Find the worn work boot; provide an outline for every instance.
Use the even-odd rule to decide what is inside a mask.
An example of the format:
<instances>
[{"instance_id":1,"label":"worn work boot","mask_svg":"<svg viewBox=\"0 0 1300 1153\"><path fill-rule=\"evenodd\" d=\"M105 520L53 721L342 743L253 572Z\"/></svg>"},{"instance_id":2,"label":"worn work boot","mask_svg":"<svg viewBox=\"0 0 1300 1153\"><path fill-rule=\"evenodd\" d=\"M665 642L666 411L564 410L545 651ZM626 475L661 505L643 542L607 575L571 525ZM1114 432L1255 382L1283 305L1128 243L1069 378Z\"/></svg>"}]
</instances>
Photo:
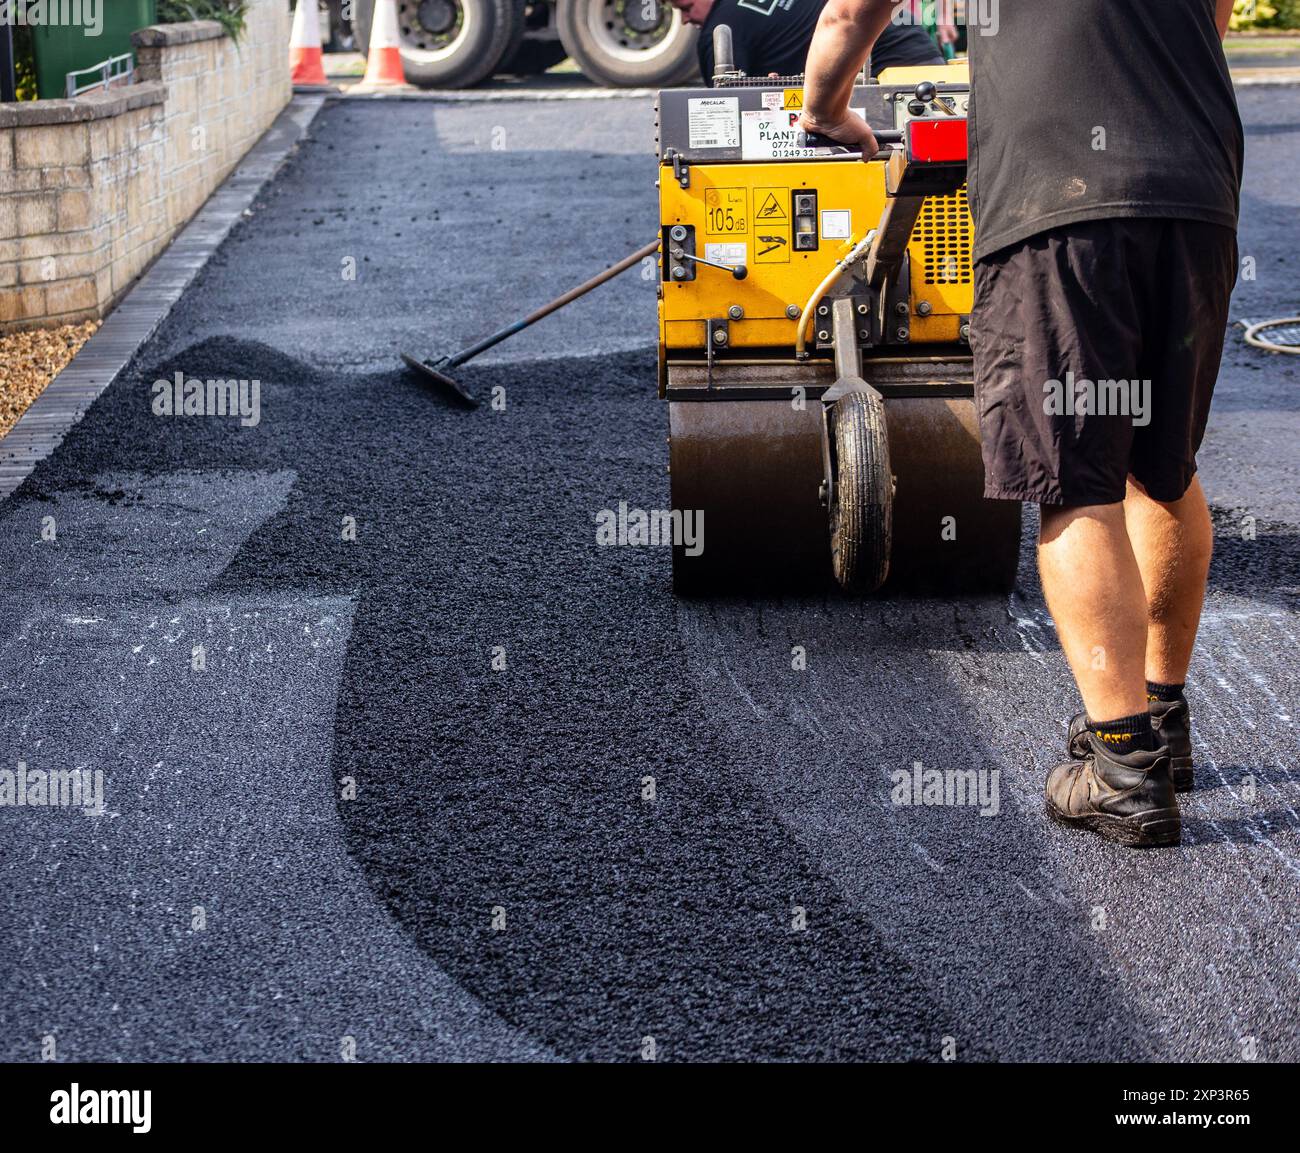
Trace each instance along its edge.
<instances>
[{"instance_id":1,"label":"worn work boot","mask_svg":"<svg viewBox=\"0 0 1300 1153\"><path fill-rule=\"evenodd\" d=\"M1056 766L1049 775L1045 790L1047 812L1061 823L1089 829L1110 840L1134 847L1178 845L1181 835L1181 821L1170 772L1170 756L1167 746L1151 751L1139 750L1122 755L1112 753L1090 732L1085 732L1080 739L1071 741L1071 753L1086 740L1087 746L1083 759Z\"/></svg>"},{"instance_id":2,"label":"worn work boot","mask_svg":"<svg viewBox=\"0 0 1300 1153\"><path fill-rule=\"evenodd\" d=\"M1184 698L1173 702L1149 701L1149 708L1157 743L1169 748L1171 775L1176 793L1193 790L1194 776L1188 704ZM1067 752L1072 759L1081 760L1089 753L1087 715L1079 712L1070 721L1067 737Z\"/></svg>"},{"instance_id":3,"label":"worn work boot","mask_svg":"<svg viewBox=\"0 0 1300 1153\"><path fill-rule=\"evenodd\" d=\"M1190 717L1186 699L1181 698L1175 701L1150 701L1149 706L1157 744L1165 745L1169 748L1172 781L1176 792L1184 792L1192 790L1194 783L1193 757L1190 736Z\"/></svg>"}]
</instances>

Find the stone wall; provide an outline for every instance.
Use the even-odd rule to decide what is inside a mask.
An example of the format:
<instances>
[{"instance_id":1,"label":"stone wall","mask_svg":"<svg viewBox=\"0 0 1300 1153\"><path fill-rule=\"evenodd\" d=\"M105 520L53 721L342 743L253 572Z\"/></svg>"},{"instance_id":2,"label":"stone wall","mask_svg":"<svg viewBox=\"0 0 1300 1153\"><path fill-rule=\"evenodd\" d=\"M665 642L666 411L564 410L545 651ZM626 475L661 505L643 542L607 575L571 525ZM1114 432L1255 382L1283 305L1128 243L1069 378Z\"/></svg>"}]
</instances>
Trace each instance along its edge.
<instances>
[{"instance_id":1,"label":"stone wall","mask_svg":"<svg viewBox=\"0 0 1300 1153\"><path fill-rule=\"evenodd\" d=\"M210 195L267 128L291 97L288 63L289 12L285 0L252 0L242 40L234 44L213 21L158 26L136 32L136 84L70 99L0 105L0 330L101 318Z\"/></svg>"}]
</instances>

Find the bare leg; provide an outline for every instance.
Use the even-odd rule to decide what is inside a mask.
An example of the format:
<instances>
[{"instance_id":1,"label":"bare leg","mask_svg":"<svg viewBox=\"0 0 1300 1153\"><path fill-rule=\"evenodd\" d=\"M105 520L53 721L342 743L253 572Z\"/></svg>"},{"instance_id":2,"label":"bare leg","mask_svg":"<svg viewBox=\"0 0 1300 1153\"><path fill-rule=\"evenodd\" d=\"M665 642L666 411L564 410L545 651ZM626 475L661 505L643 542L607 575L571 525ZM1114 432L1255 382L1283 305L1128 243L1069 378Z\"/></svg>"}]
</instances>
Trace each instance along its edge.
<instances>
[{"instance_id":1,"label":"bare leg","mask_svg":"<svg viewBox=\"0 0 1300 1153\"><path fill-rule=\"evenodd\" d=\"M1148 608L1141 572L1129 540L1124 503L1067 508L1043 505L1038 559L1045 597L1088 715L1094 724L1147 712L1144 665L1146 652Z\"/></svg>"},{"instance_id":2,"label":"bare leg","mask_svg":"<svg viewBox=\"0 0 1300 1153\"><path fill-rule=\"evenodd\" d=\"M1194 477L1186 494L1176 503L1155 502L1131 476L1123 508L1129 537L1141 574L1148 607L1148 625L1145 671L1146 680L1167 684L1185 683L1203 603L1212 548L1212 528L1207 503L1198 478Z\"/></svg>"}]
</instances>

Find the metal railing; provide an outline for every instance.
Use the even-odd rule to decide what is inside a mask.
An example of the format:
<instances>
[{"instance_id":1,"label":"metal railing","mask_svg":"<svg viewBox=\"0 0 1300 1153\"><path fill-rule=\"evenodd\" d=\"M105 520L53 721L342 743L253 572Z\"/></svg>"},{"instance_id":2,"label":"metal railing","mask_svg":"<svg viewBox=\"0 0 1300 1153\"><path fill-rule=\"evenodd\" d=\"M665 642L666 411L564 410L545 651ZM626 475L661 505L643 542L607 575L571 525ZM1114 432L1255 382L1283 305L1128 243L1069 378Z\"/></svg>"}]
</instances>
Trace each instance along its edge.
<instances>
[{"instance_id":1,"label":"metal railing","mask_svg":"<svg viewBox=\"0 0 1300 1153\"><path fill-rule=\"evenodd\" d=\"M134 67L133 57L130 52L109 59L84 69L66 73L66 98L73 98L82 93L101 87L106 89L118 85L126 85L132 82ZM84 77L93 74L96 78L80 85L76 82L76 77Z\"/></svg>"}]
</instances>

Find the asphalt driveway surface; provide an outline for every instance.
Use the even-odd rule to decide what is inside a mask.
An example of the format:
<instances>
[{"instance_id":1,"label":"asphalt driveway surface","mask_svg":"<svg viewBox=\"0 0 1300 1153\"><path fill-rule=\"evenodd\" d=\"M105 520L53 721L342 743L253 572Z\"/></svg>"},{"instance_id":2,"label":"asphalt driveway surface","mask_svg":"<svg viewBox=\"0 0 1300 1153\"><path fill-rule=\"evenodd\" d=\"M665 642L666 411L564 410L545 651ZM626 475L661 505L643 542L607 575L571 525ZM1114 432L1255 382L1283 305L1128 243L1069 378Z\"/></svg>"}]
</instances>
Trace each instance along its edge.
<instances>
[{"instance_id":1,"label":"asphalt driveway surface","mask_svg":"<svg viewBox=\"0 0 1300 1153\"><path fill-rule=\"evenodd\" d=\"M507 104L334 103L128 370L0 511L0 753L4 767L103 770L104 811L0 807L0 1055L35 1060L49 1036L65 1059L896 1059L1288 1059L1300 1057L1296 922L1300 856L1295 726L1300 555L1300 376L1294 363L1230 341L1201 467L1219 535L1201 644L1189 690L1200 760L1180 851L1133 853L1048 824L1040 795L1076 697L1036 583L1029 516L1017 589L1009 598L853 600L834 595L675 600L666 549L599 547L594 522L601 509L667 507L666 412L654 396L654 277L637 269L461 372L494 406L463 412L398 370L396 348L446 352L544 300L654 236L651 102L630 99ZM1300 108L1288 89L1242 92L1249 139L1241 250L1253 261L1234 298L1234 317L1282 315L1299 296ZM154 415L153 382L185 377L260 381L259 420ZM982 770L997 792L986 807L893 805L893 773L924 767Z\"/></svg>"}]
</instances>

